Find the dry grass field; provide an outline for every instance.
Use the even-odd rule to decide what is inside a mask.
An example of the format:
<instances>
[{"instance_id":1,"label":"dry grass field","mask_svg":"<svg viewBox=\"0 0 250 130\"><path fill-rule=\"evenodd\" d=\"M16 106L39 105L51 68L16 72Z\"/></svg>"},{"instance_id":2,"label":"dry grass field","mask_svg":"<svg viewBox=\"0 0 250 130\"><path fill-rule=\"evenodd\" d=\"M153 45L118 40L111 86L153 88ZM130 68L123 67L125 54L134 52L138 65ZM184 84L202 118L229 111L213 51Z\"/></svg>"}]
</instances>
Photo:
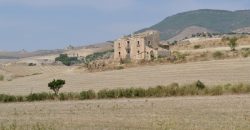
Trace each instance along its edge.
<instances>
[{"instance_id":1,"label":"dry grass field","mask_svg":"<svg viewBox=\"0 0 250 130\"><path fill-rule=\"evenodd\" d=\"M21 103L0 104L0 120L1 128L31 129L41 130L45 129L76 130L124 130L201 130L250 130L250 95L230 95L232 96L183 97L140 99L129 99L107 100L70 101L62 102L43 102Z\"/></svg>"},{"instance_id":2,"label":"dry grass field","mask_svg":"<svg viewBox=\"0 0 250 130\"><path fill-rule=\"evenodd\" d=\"M250 71L250 58L241 58L237 59L221 60L212 61L196 62L181 64L177 64L159 65L138 67L121 70L108 71L102 72L90 73L80 70L75 67L59 67L49 66L43 67L45 66L34 66L34 68L28 66L20 69L16 68L17 72L29 72L30 74L34 73L30 70L39 70L43 74L22 77L9 81L0 82L0 89L1 93L13 94L18 95L25 95L31 92L48 92L49 90L46 84L55 78L60 78L66 80L66 85L62 89L62 91L67 92L77 92L90 89L97 90L108 88L116 88L120 87L124 88L131 87L147 87L159 85L166 85L175 82L183 84L192 82L200 80L206 84L210 85L230 83L249 83Z\"/></svg>"}]
</instances>

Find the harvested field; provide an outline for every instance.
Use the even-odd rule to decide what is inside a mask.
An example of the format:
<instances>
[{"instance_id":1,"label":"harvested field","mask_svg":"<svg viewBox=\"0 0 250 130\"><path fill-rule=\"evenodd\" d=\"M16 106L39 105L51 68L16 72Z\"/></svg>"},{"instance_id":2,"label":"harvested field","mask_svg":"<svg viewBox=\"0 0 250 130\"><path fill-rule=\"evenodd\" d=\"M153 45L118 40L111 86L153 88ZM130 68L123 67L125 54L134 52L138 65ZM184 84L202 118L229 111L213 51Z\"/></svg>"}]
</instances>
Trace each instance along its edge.
<instances>
[{"instance_id":1,"label":"harvested field","mask_svg":"<svg viewBox=\"0 0 250 130\"><path fill-rule=\"evenodd\" d=\"M95 130L105 129L112 130L120 129L141 130L190 130L250 130L250 95L230 95L232 96L196 97L175 97L167 98L135 99L103 100L74 101L60 102L44 102L22 103L18 103L0 104L0 122L2 128L8 128L14 126L17 128L26 129L30 128L70 130L80 129Z\"/></svg>"},{"instance_id":2,"label":"harvested field","mask_svg":"<svg viewBox=\"0 0 250 130\"><path fill-rule=\"evenodd\" d=\"M181 83L189 83L195 81L200 80L206 84L210 85L214 85L228 83L249 83L250 71L250 58L246 58L242 59L237 59L223 60L213 61L197 62L182 64L160 65L139 67L126 69L122 70L118 70L102 72L90 73L82 71L77 70L73 68L62 68L59 70L53 71L53 67L44 69L42 74L18 78L12 81L0 82L0 89L1 93L20 95L26 95L32 92L45 92L49 91L47 84L49 82L55 78L61 78L66 80L66 84L62 91L67 92L77 92L90 89L97 90L108 88L116 88L120 87L124 88L131 87L147 87L159 85L164 85L169 84L174 82Z\"/></svg>"}]
</instances>

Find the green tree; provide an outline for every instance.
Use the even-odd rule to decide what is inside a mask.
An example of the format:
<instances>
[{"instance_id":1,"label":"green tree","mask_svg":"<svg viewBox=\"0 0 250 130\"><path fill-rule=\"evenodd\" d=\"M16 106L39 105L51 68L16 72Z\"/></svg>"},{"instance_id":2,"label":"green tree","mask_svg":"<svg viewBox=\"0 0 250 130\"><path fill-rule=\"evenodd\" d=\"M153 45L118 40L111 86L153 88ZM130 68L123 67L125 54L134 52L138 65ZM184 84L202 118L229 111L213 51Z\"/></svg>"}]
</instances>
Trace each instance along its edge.
<instances>
[{"instance_id":1,"label":"green tree","mask_svg":"<svg viewBox=\"0 0 250 130\"><path fill-rule=\"evenodd\" d=\"M196 87L199 89L204 89L205 88L205 84L199 80L196 82Z\"/></svg>"},{"instance_id":2,"label":"green tree","mask_svg":"<svg viewBox=\"0 0 250 130\"><path fill-rule=\"evenodd\" d=\"M48 83L48 87L52 90L54 91L55 95L58 95L59 91L60 87L61 89L65 83L65 80L60 80L62 79L55 80L55 78L52 82Z\"/></svg>"},{"instance_id":3,"label":"green tree","mask_svg":"<svg viewBox=\"0 0 250 130\"><path fill-rule=\"evenodd\" d=\"M237 45L237 40L239 40L235 37L229 39L229 43L228 44L231 49L231 51L235 51L237 49L235 49L238 44Z\"/></svg>"},{"instance_id":4,"label":"green tree","mask_svg":"<svg viewBox=\"0 0 250 130\"><path fill-rule=\"evenodd\" d=\"M69 66L77 63L81 63L80 62L77 57L70 57L66 54L60 54L58 58L57 56L55 59L55 61L59 61L63 63L64 65Z\"/></svg>"}]
</instances>

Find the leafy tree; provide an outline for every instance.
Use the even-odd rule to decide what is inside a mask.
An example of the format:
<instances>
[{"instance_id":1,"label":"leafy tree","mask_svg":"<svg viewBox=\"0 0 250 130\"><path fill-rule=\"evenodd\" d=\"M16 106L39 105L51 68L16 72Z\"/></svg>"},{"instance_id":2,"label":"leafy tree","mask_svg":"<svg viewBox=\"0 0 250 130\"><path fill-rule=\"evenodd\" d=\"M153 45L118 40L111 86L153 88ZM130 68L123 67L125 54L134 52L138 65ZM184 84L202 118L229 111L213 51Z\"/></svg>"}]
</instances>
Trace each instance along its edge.
<instances>
[{"instance_id":1,"label":"leafy tree","mask_svg":"<svg viewBox=\"0 0 250 130\"><path fill-rule=\"evenodd\" d=\"M73 64L80 63L80 62L77 57L70 57L66 54L60 54L60 56L55 58L55 61L60 61L65 65L69 66Z\"/></svg>"},{"instance_id":2,"label":"leafy tree","mask_svg":"<svg viewBox=\"0 0 250 130\"><path fill-rule=\"evenodd\" d=\"M58 95L59 91L60 87L61 89L65 83L65 80L60 80L62 79L55 80L55 78L52 82L48 83L48 87L52 90L54 91L55 95Z\"/></svg>"},{"instance_id":3,"label":"leafy tree","mask_svg":"<svg viewBox=\"0 0 250 130\"><path fill-rule=\"evenodd\" d=\"M229 39L229 43L228 44L231 49L231 51L235 51L237 49L235 49L237 45L237 40L239 40L235 37Z\"/></svg>"},{"instance_id":4,"label":"leafy tree","mask_svg":"<svg viewBox=\"0 0 250 130\"><path fill-rule=\"evenodd\" d=\"M196 87L199 89L204 89L205 88L205 84L199 80L196 82Z\"/></svg>"}]
</instances>

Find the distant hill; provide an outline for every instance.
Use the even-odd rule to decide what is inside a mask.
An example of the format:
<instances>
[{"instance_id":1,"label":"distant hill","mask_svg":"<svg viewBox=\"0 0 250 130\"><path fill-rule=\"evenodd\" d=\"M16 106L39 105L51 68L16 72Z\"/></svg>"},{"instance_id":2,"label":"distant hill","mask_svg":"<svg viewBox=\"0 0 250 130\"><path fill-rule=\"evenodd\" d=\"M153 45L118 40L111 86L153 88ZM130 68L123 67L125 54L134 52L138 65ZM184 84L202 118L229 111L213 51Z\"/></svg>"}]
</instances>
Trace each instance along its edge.
<instances>
[{"instance_id":1,"label":"distant hill","mask_svg":"<svg viewBox=\"0 0 250 130\"><path fill-rule=\"evenodd\" d=\"M86 49L91 50L93 50L93 52L98 51L96 52L101 51L112 50L113 48L113 43L110 41L106 41L108 42L97 43L89 45L75 47L71 46L66 48L67 49L63 49L45 50L40 50L29 52L24 50L18 51L0 51L0 59L17 59L31 57L38 56L42 56L58 54L65 53L85 53Z\"/></svg>"},{"instance_id":2,"label":"distant hill","mask_svg":"<svg viewBox=\"0 0 250 130\"><path fill-rule=\"evenodd\" d=\"M190 31L190 27L199 27L203 30L208 30L212 32L225 33L234 32L236 29L239 33L238 29L239 30L241 31L246 29L243 28L250 27L250 10L231 11L219 10L202 9L202 10L189 11L187 12L177 14L166 18L162 21L148 28L143 29L136 32L136 33L151 29L157 30L161 32L161 39L163 40L167 40L177 36L179 34L188 29L188 27ZM200 31L196 29L195 33Z\"/></svg>"}]
</instances>

